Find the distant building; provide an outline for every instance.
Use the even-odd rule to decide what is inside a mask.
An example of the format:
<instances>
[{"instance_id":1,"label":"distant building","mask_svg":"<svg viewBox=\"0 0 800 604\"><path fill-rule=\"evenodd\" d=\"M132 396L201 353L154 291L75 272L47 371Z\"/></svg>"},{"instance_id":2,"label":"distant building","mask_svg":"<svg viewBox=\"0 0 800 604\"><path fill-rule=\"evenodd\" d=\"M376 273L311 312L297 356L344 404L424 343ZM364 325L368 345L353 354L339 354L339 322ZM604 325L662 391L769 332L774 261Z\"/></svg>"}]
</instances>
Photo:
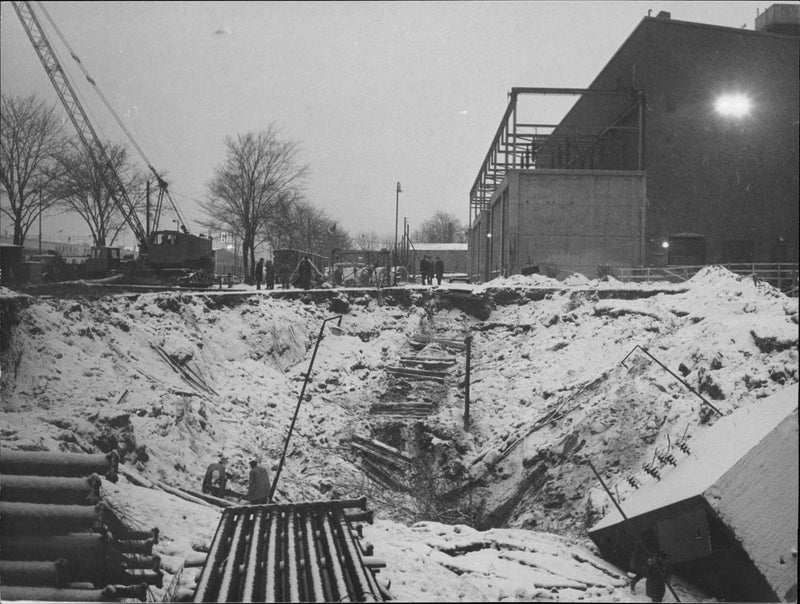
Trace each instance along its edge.
<instances>
[{"instance_id":1,"label":"distant building","mask_svg":"<svg viewBox=\"0 0 800 604\"><path fill-rule=\"evenodd\" d=\"M67 242L43 239L41 243L41 253L56 252L69 264L82 264L88 258L92 246L88 243L82 242L72 242L72 238L68 238ZM39 255L39 245L38 238L30 238L29 236L22 251L23 257L31 255ZM5 244L13 244L13 237L5 235L0 235L0 243Z\"/></svg>"},{"instance_id":2,"label":"distant building","mask_svg":"<svg viewBox=\"0 0 800 604\"><path fill-rule=\"evenodd\" d=\"M511 102L470 194L470 272L483 279L520 272L531 264L557 276L576 271L591 276L601 267L698 265L710 263L798 262L798 162L798 127L800 74L800 5L774 5L756 19L756 31L673 20L668 12L644 18L586 90L580 90L577 102L559 124L548 128L518 121L516 98L526 94L571 92L565 89L512 89Z\"/></svg>"}]
</instances>

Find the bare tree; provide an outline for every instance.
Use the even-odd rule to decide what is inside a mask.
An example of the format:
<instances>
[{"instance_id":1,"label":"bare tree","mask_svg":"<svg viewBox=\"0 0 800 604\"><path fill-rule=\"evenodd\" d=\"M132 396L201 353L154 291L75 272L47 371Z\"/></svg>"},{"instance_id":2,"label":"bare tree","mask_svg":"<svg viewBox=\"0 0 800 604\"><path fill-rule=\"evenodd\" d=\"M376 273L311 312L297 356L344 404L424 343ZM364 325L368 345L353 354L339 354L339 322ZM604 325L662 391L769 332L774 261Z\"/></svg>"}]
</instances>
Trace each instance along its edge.
<instances>
[{"instance_id":1,"label":"bare tree","mask_svg":"<svg viewBox=\"0 0 800 604\"><path fill-rule=\"evenodd\" d=\"M308 166L297 164L298 148L297 143L280 140L280 133L273 124L265 131L225 138L227 156L221 165L216 168L213 176L208 184L209 200L201 204L201 208L211 218L203 225L213 229L230 231L242 241L245 274L250 278L251 267L255 265L255 248L260 236L269 230L269 222L275 218L277 210L299 194L309 170Z\"/></svg>"},{"instance_id":2,"label":"bare tree","mask_svg":"<svg viewBox=\"0 0 800 604\"><path fill-rule=\"evenodd\" d=\"M0 95L0 185L9 205L0 204L0 218L3 214L12 220L15 245L23 245L29 229L41 215L58 201L53 185L58 173L55 169L55 157L63 151L65 143L61 119L56 115L55 107L47 106L33 95L24 98Z\"/></svg>"},{"instance_id":3,"label":"bare tree","mask_svg":"<svg viewBox=\"0 0 800 604\"><path fill-rule=\"evenodd\" d=\"M435 243L462 243L466 241L466 234L463 225L454 215L441 211L437 211L432 217L422 223L420 227L414 231L413 238L416 242Z\"/></svg>"},{"instance_id":4,"label":"bare tree","mask_svg":"<svg viewBox=\"0 0 800 604\"><path fill-rule=\"evenodd\" d=\"M371 232L360 232L355 234L352 239L352 244L355 249L363 250L378 251L382 249L391 249L393 246L393 235L380 235L373 231Z\"/></svg>"},{"instance_id":5,"label":"bare tree","mask_svg":"<svg viewBox=\"0 0 800 604\"><path fill-rule=\"evenodd\" d=\"M102 174L101 169L110 172L110 165L100 166L95 164L92 157L80 141L72 140L69 145L67 152L60 155L58 159L60 177L55 181L55 190L59 198L58 205L68 211L73 211L80 215L89 227L95 246L113 245L118 235L127 226L127 219L115 202L106 183L116 182L115 178ZM146 178L129 163L126 148L116 145L109 145L106 149L106 153L122 184L135 207L139 207L144 198L143 186ZM95 158L103 155L97 152ZM122 194L116 191L117 197Z\"/></svg>"}]
</instances>

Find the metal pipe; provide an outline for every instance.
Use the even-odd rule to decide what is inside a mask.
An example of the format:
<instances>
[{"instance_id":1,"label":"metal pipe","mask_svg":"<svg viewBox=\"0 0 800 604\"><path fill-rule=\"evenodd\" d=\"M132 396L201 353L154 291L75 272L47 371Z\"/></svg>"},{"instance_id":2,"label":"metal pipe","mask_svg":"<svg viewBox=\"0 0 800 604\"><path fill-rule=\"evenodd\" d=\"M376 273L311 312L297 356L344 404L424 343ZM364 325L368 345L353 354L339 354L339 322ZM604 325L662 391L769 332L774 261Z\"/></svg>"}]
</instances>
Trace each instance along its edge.
<instances>
[{"instance_id":1,"label":"metal pipe","mask_svg":"<svg viewBox=\"0 0 800 604\"><path fill-rule=\"evenodd\" d=\"M273 512L266 557L267 566L265 570L266 582L265 601L277 601L276 594L276 584L277 542L279 527L278 523L280 512Z\"/></svg>"},{"instance_id":2,"label":"metal pipe","mask_svg":"<svg viewBox=\"0 0 800 604\"><path fill-rule=\"evenodd\" d=\"M5 559L22 560L50 560L61 558L78 561L83 565L90 565L94 562L98 564L105 556L106 543L101 535L86 533L78 533L66 535L38 536L24 535L19 536L3 534L2 543L2 554Z\"/></svg>"},{"instance_id":3,"label":"metal pipe","mask_svg":"<svg viewBox=\"0 0 800 604\"><path fill-rule=\"evenodd\" d=\"M343 315L336 315L323 320L315 345L313 353L305 377L290 426L285 440L284 447L275 476L270 491L270 500L273 499L283 466L288 449L288 447L295 423L297 419L300 408L311 373L314 362L324 331L325 324L331 320L338 319L337 326L340 326Z\"/></svg>"},{"instance_id":4,"label":"metal pipe","mask_svg":"<svg viewBox=\"0 0 800 604\"><path fill-rule=\"evenodd\" d=\"M112 587L101 589L77 589L42 587L16 586L3 585L2 592L4 601L60 601L83 602L105 602L113 600L116 592Z\"/></svg>"},{"instance_id":5,"label":"metal pipe","mask_svg":"<svg viewBox=\"0 0 800 604\"><path fill-rule=\"evenodd\" d=\"M67 561L62 558L55 561L34 561L0 560L0 574L4 585L22 585L42 587L58 587L67 582Z\"/></svg>"},{"instance_id":6,"label":"metal pipe","mask_svg":"<svg viewBox=\"0 0 800 604\"><path fill-rule=\"evenodd\" d=\"M4 475L28 475L74 477L86 476L97 473L112 481L116 483L119 455L114 451L108 454L82 454L58 452L44 452L16 451L8 449L0 449L0 472Z\"/></svg>"},{"instance_id":7,"label":"metal pipe","mask_svg":"<svg viewBox=\"0 0 800 604\"><path fill-rule=\"evenodd\" d=\"M313 525L312 516L313 512L309 512L305 519L306 537L306 549L310 560L316 561L321 559L321 553L318 549L318 544L315 538L315 529ZM313 589L313 598L310 597L307 599L318 602L325 602L325 596L319 565L311 562L310 567L311 582Z\"/></svg>"},{"instance_id":8,"label":"metal pipe","mask_svg":"<svg viewBox=\"0 0 800 604\"><path fill-rule=\"evenodd\" d=\"M223 545L227 542L233 526L234 517L233 514L224 514L216 532L198 583L194 598L194 602L205 602L210 600L211 579L217 575L217 560L222 550Z\"/></svg>"},{"instance_id":9,"label":"metal pipe","mask_svg":"<svg viewBox=\"0 0 800 604\"><path fill-rule=\"evenodd\" d=\"M336 590L335 598L339 601L351 600L352 596L348 590L343 571L336 541L333 536L330 521L330 515L326 514L321 518L322 530L323 534L327 543L328 558L327 557L333 577Z\"/></svg>"},{"instance_id":10,"label":"metal pipe","mask_svg":"<svg viewBox=\"0 0 800 604\"><path fill-rule=\"evenodd\" d=\"M259 552L261 544L260 535L264 512L265 511L261 510L256 513L250 540L246 567L244 579L244 586L242 600L246 602L250 602L254 601L255 584L255 579L257 575L257 569L259 561Z\"/></svg>"},{"instance_id":11,"label":"metal pipe","mask_svg":"<svg viewBox=\"0 0 800 604\"><path fill-rule=\"evenodd\" d=\"M463 419L464 425L464 430L468 430L470 421L470 386L471 364L471 351L472 335L468 334L465 339L466 352L465 371L465 392L464 415Z\"/></svg>"},{"instance_id":12,"label":"metal pipe","mask_svg":"<svg viewBox=\"0 0 800 604\"><path fill-rule=\"evenodd\" d=\"M395 227L394 250L393 264L394 276L393 285L396 286L397 284L397 272L396 268L398 263L397 252L397 234L398 228L399 206L399 193L402 192L399 180L396 184L396 212ZM388 281L388 274L387 276L387 283Z\"/></svg>"},{"instance_id":13,"label":"metal pipe","mask_svg":"<svg viewBox=\"0 0 800 604\"><path fill-rule=\"evenodd\" d=\"M366 576L367 572L362 564L359 553L354 546L353 541L350 537L349 526L345 517L340 515L339 520L339 529L341 532L343 545L346 553L350 559L350 568L353 569L354 581L360 593L356 594L360 601L375 601L375 597L370 588L369 580Z\"/></svg>"},{"instance_id":14,"label":"metal pipe","mask_svg":"<svg viewBox=\"0 0 800 604\"><path fill-rule=\"evenodd\" d=\"M105 506L101 504L95 506L61 505L19 502L0 502L0 518L2 518L2 530L4 535L15 534L62 534L70 532L93 531L102 529L103 525L102 512Z\"/></svg>"},{"instance_id":15,"label":"metal pipe","mask_svg":"<svg viewBox=\"0 0 800 604\"><path fill-rule=\"evenodd\" d=\"M636 345L633 350L630 351L622 361L623 366L625 366L625 360L638 348L643 352L651 359L671 375L693 393L700 398L702 402L708 406L720 416L724 414L712 404L680 377L657 359L646 349L640 345Z\"/></svg>"},{"instance_id":16,"label":"metal pipe","mask_svg":"<svg viewBox=\"0 0 800 604\"><path fill-rule=\"evenodd\" d=\"M306 542L304 538L304 513L301 511L293 515L293 528L291 532L294 549L298 576L297 581L298 596L299 600L305 602L309 601L309 587L308 567L311 562L308 557L308 552L306 549Z\"/></svg>"},{"instance_id":17,"label":"metal pipe","mask_svg":"<svg viewBox=\"0 0 800 604\"><path fill-rule=\"evenodd\" d=\"M56 502L62 505L92 505L98 503L100 499L99 490L101 479L97 474L84 478L76 478L53 476L4 475L0 492L0 500L7 502L52 503Z\"/></svg>"},{"instance_id":18,"label":"metal pipe","mask_svg":"<svg viewBox=\"0 0 800 604\"><path fill-rule=\"evenodd\" d=\"M231 587L234 580L234 574L238 566L239 551L242 542L243 532L244 518L240 517L236 525L226 561L225 561L222 579L218 594L218 601L224 602L229 601Z\"/></svg>"}]
</instances>

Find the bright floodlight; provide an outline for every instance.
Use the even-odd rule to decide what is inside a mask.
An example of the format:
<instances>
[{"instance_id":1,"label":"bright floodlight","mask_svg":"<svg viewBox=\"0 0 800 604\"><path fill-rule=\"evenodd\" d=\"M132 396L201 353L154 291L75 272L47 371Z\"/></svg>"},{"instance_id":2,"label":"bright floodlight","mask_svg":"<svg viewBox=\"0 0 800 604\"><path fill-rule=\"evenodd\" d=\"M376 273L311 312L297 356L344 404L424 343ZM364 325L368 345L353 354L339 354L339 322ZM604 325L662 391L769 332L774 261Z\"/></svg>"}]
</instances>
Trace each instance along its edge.
<instances>
[{"instance_id":1,"label":"bright floodlight","mask_svg":"<svg viewBox=\"0 0 800 604\"><path fill-rule=\"evenodd\" d=\"M715 103L715 108L721 115L733 117L741 117L749 113L751 107L751 103L749 98L742 94L727 94L719 97Z\"/></svg>"}]
</instances>

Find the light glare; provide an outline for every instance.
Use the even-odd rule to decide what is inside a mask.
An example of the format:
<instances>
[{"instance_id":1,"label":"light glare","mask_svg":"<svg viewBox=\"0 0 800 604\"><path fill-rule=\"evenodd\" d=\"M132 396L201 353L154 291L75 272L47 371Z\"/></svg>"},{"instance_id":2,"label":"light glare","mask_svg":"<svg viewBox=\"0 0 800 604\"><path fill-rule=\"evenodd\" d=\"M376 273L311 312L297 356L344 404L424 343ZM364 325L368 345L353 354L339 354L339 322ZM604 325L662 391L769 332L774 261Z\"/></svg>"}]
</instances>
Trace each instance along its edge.
<instances>
[{"instance_id":1,"label":"light glare","mask_svg":"<svg viewBox=\"0 0 800 604\"><path fill-rule=\"evenodd\" d=\"M716 111L722 115L733 117L741 117L748 114L751 108L751 103L749 98L742 94L726 94L718 98L715 104Z\"/></svg>"}]
</instances>

